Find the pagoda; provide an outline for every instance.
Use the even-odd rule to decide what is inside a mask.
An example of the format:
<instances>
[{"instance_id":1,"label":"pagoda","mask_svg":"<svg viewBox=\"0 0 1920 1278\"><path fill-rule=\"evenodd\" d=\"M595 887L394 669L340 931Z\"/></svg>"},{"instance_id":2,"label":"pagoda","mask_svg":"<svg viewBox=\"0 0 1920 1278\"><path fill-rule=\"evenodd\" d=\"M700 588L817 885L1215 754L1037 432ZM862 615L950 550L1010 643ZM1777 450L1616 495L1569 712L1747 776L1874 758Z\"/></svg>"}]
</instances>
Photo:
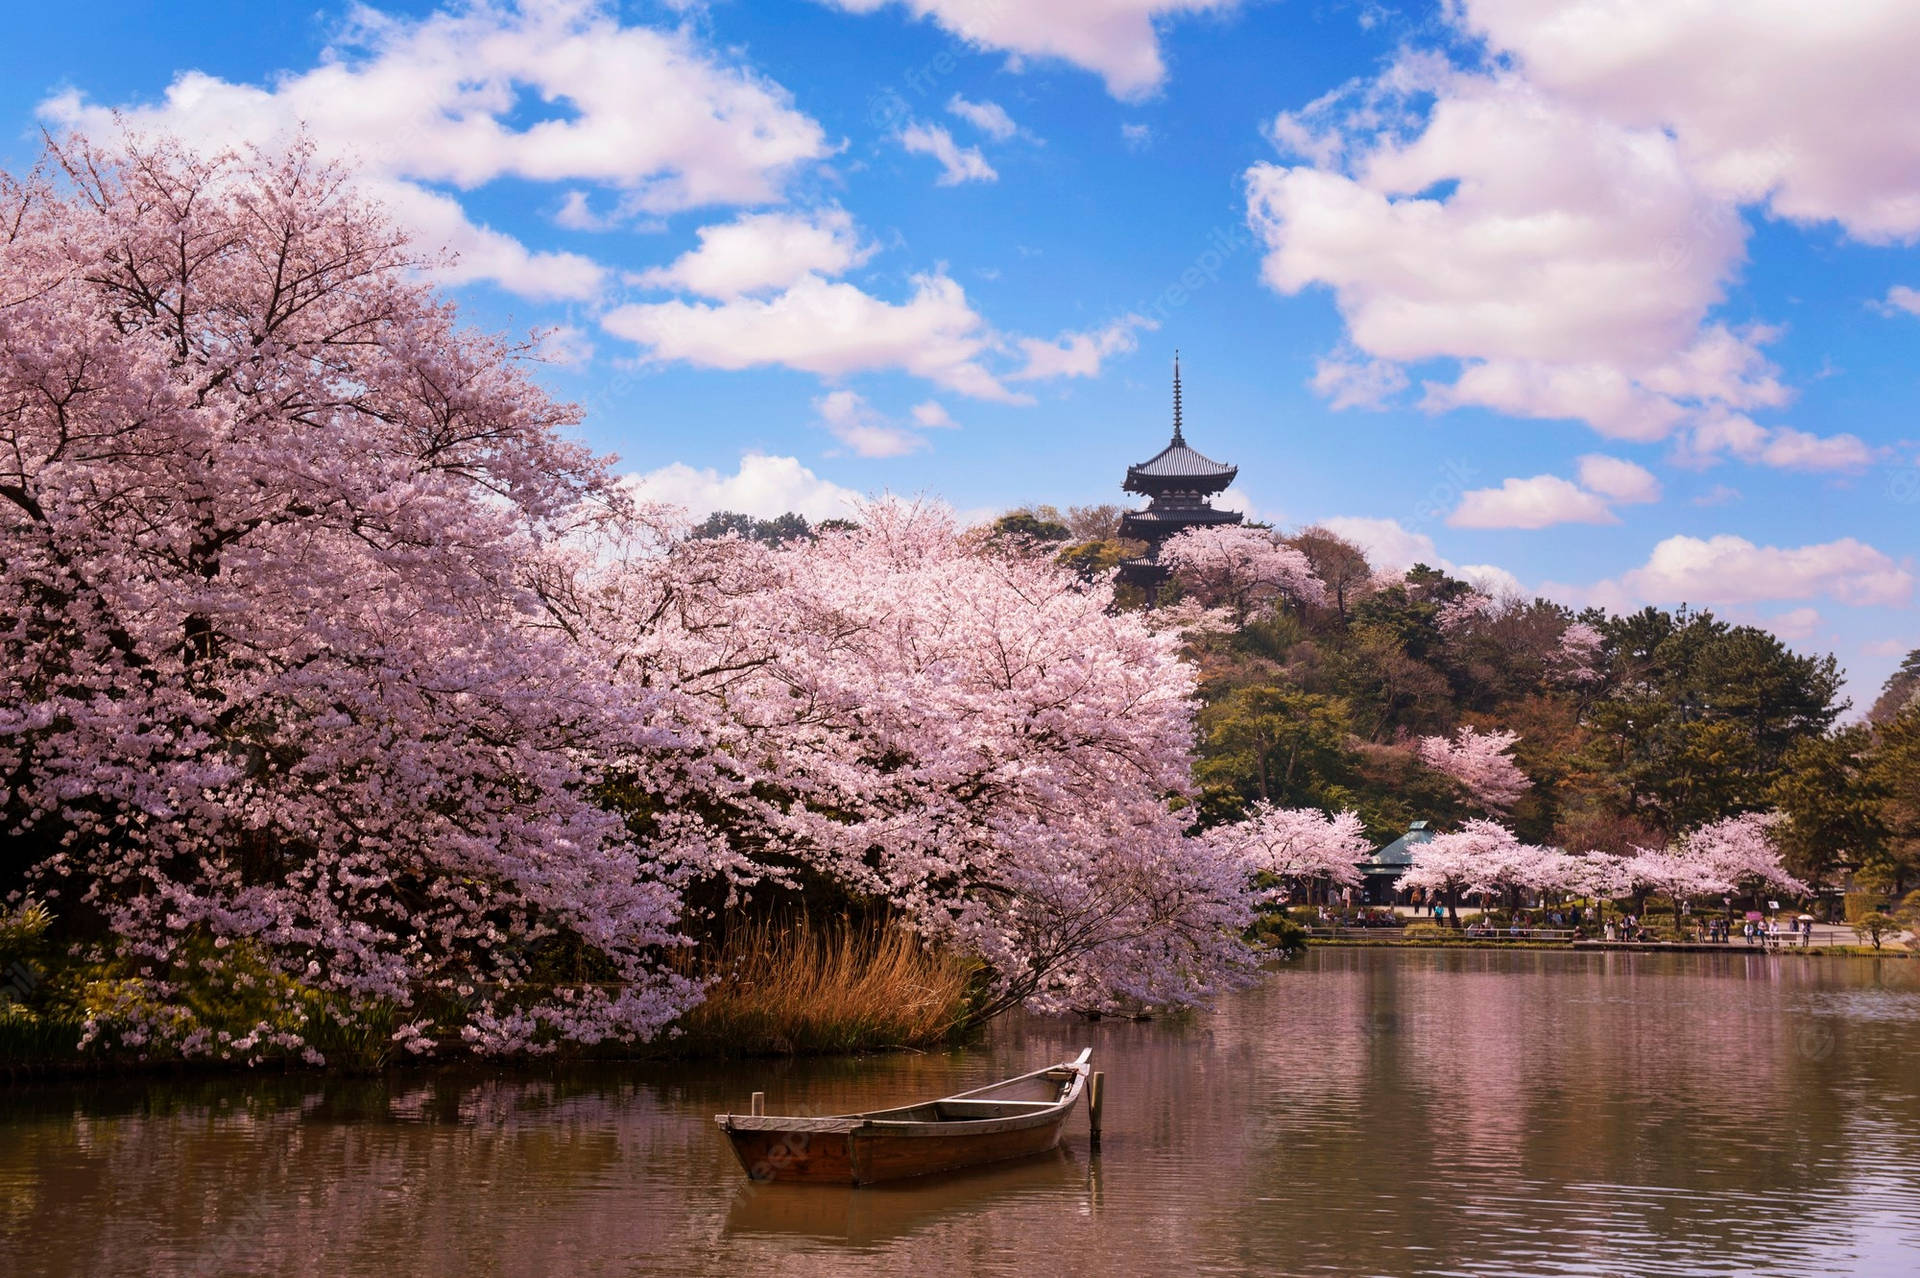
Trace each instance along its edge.
<instances>
[{"instance_id":1,"label":"pagoda","mask_svg":"<svg viewBox=\"0 0 1920 1278\"><path fill-rule=\"evenodd\" d=\"M1176 351L1173 380L1173 432L1170 444L1153 458L1128 468L1122 490L1148 497L1147 508L1124 514L1119 528L1120 537L1144 541L1148 546L1147 554L1119 565L1119 581L1144 588L1151 597L1169 574L1158 562L1159 550L1167 539L1187 528L1240 523L1243 517L1239 512L1216 510L1209 504L1211 497L1229 487L1237 476L1237 467L1215 462L1192 449L1183 438L1179 357Z\"/></svg>"}]
</instances>

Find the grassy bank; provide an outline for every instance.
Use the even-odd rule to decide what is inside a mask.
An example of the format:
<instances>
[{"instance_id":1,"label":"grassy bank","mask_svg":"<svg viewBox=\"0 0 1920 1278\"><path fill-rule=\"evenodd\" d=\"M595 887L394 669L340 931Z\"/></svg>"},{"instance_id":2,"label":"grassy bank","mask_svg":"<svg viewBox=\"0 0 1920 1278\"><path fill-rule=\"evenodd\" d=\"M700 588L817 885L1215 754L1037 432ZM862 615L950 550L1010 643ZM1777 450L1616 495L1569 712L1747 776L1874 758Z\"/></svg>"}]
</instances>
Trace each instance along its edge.
<instances>
[{"instance_id":1,"label":"grassy bank","mask_svg":"<svg viewBox=\"0 0 1920 1278\"><path fill-rule=\"evenodd\" d=\"M444 1062L469 1058L458 1033L462 1009L430 999L408 1007L386 1004L357 1007L349 1014L324 993L291 982L262 964L245 962L245 949L229 946L220 978L202 973L161 1000L122 962L81 962L61 957L45 940L50 915L37 908L0 912L0 1024L0 1074L21 1076L149 1069L302 1068L308 1064L297 1051L267 1044L242 1050L182 1054L167 1044L191 1030L220 1048L260 1036L257 1026L295 1032L336 1071L367 1072L411 1058L396 1045L396 1027L425 1018ZM820 924L801 916L783 922L737 921L719 940L677 956L677 970L706 984L706 998L656 1039L645 1043L559 1044L542 1059L649 1059L862 1052L941 1045L965 1033L976 987L977 965L923 945L915 935L893 922ZM174 1020L181 1032L164 1039L138 1036L130 1026ZM88 1018L99 1027L87 1041Z\"/></svg>"}]
</instances>

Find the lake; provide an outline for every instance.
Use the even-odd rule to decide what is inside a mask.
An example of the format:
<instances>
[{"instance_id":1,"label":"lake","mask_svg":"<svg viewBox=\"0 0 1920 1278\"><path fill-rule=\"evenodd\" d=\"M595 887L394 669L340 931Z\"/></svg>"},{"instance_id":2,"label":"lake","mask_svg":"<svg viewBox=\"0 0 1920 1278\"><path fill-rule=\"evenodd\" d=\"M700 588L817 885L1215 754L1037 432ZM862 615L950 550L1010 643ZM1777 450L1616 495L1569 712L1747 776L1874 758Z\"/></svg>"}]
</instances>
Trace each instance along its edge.
<instances>
[{"instance_id":1,"label":"lake","mask_svg":"<svg viewBox=\"0 0 1920 1278\"><path fill-rule=\"evenodd\" d=\"M1146 1023L1007 1020L974 1049L924 1056L689 1065L589 1065L534 1072L449 1071L360 1079L234 1076L20 1087L0 1094L0 1272L9 1275L470 1275L1255 1274L1910 1275L1920 1270L1920 961L1754 955L1737 949L1713 955L1318 949L1202 1014ZM1034 1068L1088 1046L1108 1078L1104 1144L1091 1153L1082 1115L1057 1157L862 1191L747 1184L711 1118L764 1089L770 1111L834 1112L903 1103Z\"/></svg>"}]
</instances>

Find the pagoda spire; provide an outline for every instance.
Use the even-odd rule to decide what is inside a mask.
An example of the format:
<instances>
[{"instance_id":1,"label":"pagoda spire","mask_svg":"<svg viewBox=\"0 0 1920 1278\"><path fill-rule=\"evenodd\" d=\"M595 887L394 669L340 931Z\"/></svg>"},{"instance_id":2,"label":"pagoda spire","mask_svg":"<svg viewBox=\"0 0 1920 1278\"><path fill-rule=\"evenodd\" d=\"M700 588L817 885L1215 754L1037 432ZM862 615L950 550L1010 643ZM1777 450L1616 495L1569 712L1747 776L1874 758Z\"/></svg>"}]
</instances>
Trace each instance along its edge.
<instances>
[{"instance_id":1,"label":"pagoda spire","mask_svg":"<svg viewBox=\"0 0 1920 1278\"><path fill-rule=\"evenodd\" d=\"M1173 442L1177 444L1184 443L1182 432L1182 415L1179 352L1176 348L1174 364L1173 383Z\"/></svg>"}]
</instances>

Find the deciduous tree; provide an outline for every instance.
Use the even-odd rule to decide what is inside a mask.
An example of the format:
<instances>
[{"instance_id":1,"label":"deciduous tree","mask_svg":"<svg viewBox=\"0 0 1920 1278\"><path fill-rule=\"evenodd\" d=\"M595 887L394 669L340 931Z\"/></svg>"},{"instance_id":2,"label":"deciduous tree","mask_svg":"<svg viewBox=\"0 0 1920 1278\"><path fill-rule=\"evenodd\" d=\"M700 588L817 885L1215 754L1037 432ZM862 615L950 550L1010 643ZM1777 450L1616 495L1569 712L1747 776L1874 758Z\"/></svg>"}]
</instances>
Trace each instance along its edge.
<instances>
[{"instance_id":1,"label":"deciduous tree","mask_svg":"<svg viewBox=\"0 0 1920 1278\"><path fill-rule=\"evenodd\" d=\"M0 189L0 778L0 830L8 882L34 881L71 916L96 918L137 965L144 1004L166 1003L187 959L214 967L239 951L348 1008L380 1003L409 1010L431 991L472 995L468 1032L483 1046L524 1047L551 1036L648 1035L694 995L656 962L676 923L675 869L642 852L590 794L598 772L650 739L596 662L553 625L526 563L591 509L617 504L602 462L562 436L577 414L545 397L517 368L511 346L465 328L418 277L415 250L305 145L279 156L197 156L161 142L101 150L77 141L52 152L42 173ZM298 1046L297 1013L275 1033L278 1047Z\"/></svg>"}]
</instances>

